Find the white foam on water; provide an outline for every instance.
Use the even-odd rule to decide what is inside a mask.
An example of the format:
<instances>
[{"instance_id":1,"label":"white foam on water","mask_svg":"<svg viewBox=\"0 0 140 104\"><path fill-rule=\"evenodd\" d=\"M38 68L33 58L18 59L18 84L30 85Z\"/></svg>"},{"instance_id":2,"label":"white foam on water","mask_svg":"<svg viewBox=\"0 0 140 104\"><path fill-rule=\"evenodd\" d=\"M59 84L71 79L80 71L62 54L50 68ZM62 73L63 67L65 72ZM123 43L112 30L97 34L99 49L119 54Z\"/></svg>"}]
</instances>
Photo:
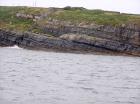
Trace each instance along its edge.
<instances>
[{"instance_id":1,"label":"white foam on water","mask_svg":"<svg viewBox=\"0 0 140 104\"><path fill-rule=\"evenodd\" d=\"M16 45L15 45L11 47L7 47L9 48L20 49L22 49Z\"/></svg>"}]
</instances>

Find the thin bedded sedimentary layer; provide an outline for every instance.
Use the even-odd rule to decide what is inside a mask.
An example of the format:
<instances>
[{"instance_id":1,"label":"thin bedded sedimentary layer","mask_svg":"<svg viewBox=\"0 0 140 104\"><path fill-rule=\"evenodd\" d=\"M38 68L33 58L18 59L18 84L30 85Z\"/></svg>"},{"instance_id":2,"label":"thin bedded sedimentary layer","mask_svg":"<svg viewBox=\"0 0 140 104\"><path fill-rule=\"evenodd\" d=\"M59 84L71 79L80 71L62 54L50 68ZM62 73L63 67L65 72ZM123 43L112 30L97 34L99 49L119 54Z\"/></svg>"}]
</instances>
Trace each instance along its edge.
<instances>
[{"instance_id":1,"label":"thin bedded sedimentary layer","mask_svg":"<svg viewBox=\"0 0 140 104\"><path fill-rule=\"evenodd\" d=\"M0 45L3 46L10 46L17 45L21 47L27 48L40 49L52 49L60 51L69 51L71 52L77 50L75 51L84 52L84 51L91 52L109 52L114 52L123 53L140 56L140 47L137 45L125 43L118 41L114 40L104 39L102 38L78 34L66 34L62 35L59 37L49 37L46 35L37 34L29 33L19 33L2 30L0 30Z\"/></svg>"}]
</instances>

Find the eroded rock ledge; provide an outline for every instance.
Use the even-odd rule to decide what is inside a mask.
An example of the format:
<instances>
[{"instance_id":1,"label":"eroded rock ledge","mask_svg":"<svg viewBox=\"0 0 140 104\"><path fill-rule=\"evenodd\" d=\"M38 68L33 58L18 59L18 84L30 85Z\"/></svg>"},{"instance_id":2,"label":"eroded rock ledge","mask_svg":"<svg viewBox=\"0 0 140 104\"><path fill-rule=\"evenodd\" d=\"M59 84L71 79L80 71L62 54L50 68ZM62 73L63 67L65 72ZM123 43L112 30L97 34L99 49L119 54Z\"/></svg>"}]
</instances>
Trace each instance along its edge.
<instances>
[{"instance_id":1,"label":"eroded rock ledge","mask_svg":"<svg viewBox=\"0 0 140 104\"><path fill-rule=\"evenodd\" d=\"M122 41L112 40L98 37L94 36L90 36L85 34L74 34L70 33L68 34L64 34L58 37L50 37L44 34L36 34L27 32L21 33L14 32L10 31L7 31L0 29L0 46L10 46L17 45L20 47L31 49L40 49L61 51L76 52L76 51L81 52L93 52L108 53L129 54L133 55L140 56L140 46L136 44L128 43L126 43Z\"/></svg>"}]
</instances>

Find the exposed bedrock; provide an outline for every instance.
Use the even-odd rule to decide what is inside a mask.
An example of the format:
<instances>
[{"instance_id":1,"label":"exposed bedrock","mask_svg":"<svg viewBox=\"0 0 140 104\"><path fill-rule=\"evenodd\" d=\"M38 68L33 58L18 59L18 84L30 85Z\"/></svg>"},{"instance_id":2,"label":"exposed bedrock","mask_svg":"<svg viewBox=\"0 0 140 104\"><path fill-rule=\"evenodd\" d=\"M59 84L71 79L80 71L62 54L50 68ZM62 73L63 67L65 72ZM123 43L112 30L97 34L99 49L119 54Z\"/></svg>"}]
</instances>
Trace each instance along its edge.
<instances>
[{"instance_id":1,"label":"exposed bedrock","mask_svg":"<svg viewBox=\"0 0 140 104\"><path fill-rule=\"evenodd\" d=\"M34 49L52 50L61 51L65 51L72 52L76 51L81 52L104 52L102 51L109 53L107 52L111 52L111 51L103 49L98 47L94 47L89 45L80 43L80 44L76 42L70 41L72 40L67 40L54 37L49 37L45 35L30 33L28 32L24 33L20 33L12 32L8 31L0 30L0 46L11 46L18 45L20 47Z\"/></svg>"},{"instance_id":2,"label":"exposed bedrock","mask_svg":"<svg viewBox=\"0 0 140 104\"><path fill-rule=\"evenodd\" d=\"M66 22L67 23L60 21L50 21L52 22L48 22L47 25L41 26L40 26L42 30L46 33L48 33L53 35L57 37L58 37L64 34L70 34L68 33L79 34L84 34L90 36L97 37L101 38L106 39L117 41L130 44L139 45L140 45L140 27L135 25L133 25L131 24L126 26L126 25L115 26L105 25L98 25L94 24L88 25L72 25Z\"/></svg>"},{"instance_id":3,"label":"exposed bedrock","mask_svg":"<svg viewBox=\"0 0 140 104\"><path fill-rule=\"evenodd\" d=\"M100 36L83 34L73 33L75 34L69 33L65 34L57 36L58 37L48 37L47 35L43 34L36 34L27 32L21 33L7 31L0 29L0 46L10 46L17 45L24 48L39 49L51 50L62 51L75 52L73 51L86 52L93 52L112 53L122 53L129 54L133 55L140 56L140 52L139 37L139 33L133 36L135 37L133 41L135 41L135 38L138 37L138 42L134 42L130 41L131 42L126 42L126 40L122 40L116 39L112 37L105 37L106 35L104 37Z\"/></svg>"},{"instance_id":4,"label":"exposed bedrock","mask_svg":"<svg viewBox=\"0 0 140 104\"><path fill-rule=\"evenodd\" d=\"M106 39L90 36L85 35L71 34L65 34L59 37L62 39L64 39L79 43L88 45L95 47L99 47L100 48L109 50L119 52L130 54L136 55L140 55L140 46L139 46L132 44L125 43L117 41Z\"/></svg>"}]
</instances>

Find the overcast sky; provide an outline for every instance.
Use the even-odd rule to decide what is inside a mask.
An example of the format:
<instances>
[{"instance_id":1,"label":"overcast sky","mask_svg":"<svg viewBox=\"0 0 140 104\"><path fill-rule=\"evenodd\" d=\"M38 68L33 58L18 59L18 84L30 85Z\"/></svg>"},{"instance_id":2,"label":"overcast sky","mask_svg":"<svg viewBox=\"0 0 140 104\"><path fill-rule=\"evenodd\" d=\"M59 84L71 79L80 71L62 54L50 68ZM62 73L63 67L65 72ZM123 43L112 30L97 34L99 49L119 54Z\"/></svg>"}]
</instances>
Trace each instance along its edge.
<instances>
[{"instance_id":1,"label":"overcast sky","mask_svg":"<svg viewBox=\"0 0 140 104\"><path fill-rule=\"evenodd\" d=\"M119 11L125 13L131 13L140 14L140 0L0 0L0 5L2 5L7 6L5 5L12 6L31 6L48 7L58 7L73 6L84 7L90 9L99 9L115 11Z\"/></svg>"}]
</instances>

